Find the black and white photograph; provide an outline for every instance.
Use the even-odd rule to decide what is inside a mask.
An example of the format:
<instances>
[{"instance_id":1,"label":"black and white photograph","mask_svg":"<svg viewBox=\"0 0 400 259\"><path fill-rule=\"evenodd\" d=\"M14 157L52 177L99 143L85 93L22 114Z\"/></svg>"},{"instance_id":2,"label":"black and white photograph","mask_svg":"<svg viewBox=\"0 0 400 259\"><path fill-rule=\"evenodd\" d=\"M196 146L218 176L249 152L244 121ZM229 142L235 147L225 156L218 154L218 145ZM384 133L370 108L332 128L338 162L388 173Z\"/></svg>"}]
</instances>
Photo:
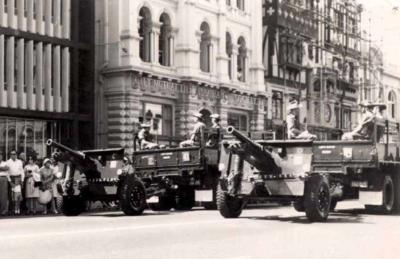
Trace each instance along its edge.
<instances>
[{"instance_id":1,"label":"black and white photograph","mask_svg":"<svg viewBox=\"0 0 400 259\"><path fill-rule=\"evenodd\" d=\"M0 0L0 259L339 259L396 259L400 257L400 0Z\"/></svg>"}]
</instances>

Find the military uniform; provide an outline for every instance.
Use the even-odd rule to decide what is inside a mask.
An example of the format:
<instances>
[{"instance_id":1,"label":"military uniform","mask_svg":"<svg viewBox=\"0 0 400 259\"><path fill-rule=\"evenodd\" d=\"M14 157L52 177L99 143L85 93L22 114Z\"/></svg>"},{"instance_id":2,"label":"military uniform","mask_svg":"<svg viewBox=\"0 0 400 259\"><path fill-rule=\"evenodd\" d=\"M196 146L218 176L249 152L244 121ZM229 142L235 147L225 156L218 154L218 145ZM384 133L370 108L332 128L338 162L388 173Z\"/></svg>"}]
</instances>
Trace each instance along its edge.
<instances>
[{"instance_id":1,"label":"military uniform","mask_svg":"<svg viewBox=\"0 0 400 259\"><path fill-rule=\"evenodd\" d=\"M375 116L370 110L366 110L363 115L362 119L358 126L351 132L346 133L342 135L342 140L347 140L368 139L372 139L374 131ZM371 104L362 104L362 106L366 107L370 107Z\"/></svg>"},{"instance_id":2,"label":"military uniform","mask_svg":"<svg viewBox=\"0 0 400 259\"><path fill-rule=\"evenodd\" d=\"M148 129L148 125L142 125L142 129L140 130L138 134L138 138L140 142L140 148L143 149L154 149L159 147L157 143L153 143L152 140L152 136Z\"/></svg>"},{"instance_id":3,"label":"military uniform","mask_svg":"<svg viewBox=\"0 0 400 259\"><path fill-rule=\"evenodd\" d=\"M202 121L198 121L195 125L193 131L191 132L189 140L184 141L180 143L180 147L184 147L191 146L199 145L201 140L201 135L204 130L206 127L206 126Z\"/></svg>"},{"instance_id":4,"label":"military uniform","mask_svg":"<svg viewBox=\"0 0 400 259\"><path fill-rule=\"evenodd\" d=\"M317 139L317 136L308 132L308 130L302 131L301 131L297 128L298 124L296 117L293 113L289 112L286 117L287 131L288 139L298 139L313 140ZM291 111L300 107L297 103L297 101L295 101L290 103L288 107L289 111Z\"/></svg>"}]
</instances>

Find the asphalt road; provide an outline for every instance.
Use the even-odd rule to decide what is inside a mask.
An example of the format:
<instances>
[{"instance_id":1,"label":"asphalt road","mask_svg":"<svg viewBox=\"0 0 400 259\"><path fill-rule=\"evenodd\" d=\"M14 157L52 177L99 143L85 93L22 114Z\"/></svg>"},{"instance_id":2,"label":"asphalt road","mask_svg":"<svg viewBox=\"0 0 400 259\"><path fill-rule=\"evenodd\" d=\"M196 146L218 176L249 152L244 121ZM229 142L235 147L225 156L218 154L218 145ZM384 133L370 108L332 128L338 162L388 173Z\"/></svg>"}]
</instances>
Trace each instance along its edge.
<instances>
[{"instance_id":1,"label":"asphalt road","mask_svg":"<svg viewBox=\"0 0 400 259\"><path fill-rule=\"evenodd\" d=\"M0 219L0 259L17 258L129 258L187 258L192 259L201 258L214 259L291 258L325 258L400 258L400 216L367 215L360 210L361 206L355 202L344 202L338 204L337 211L324 223L309 223L303 214L295 211L290 207L274 207L245 210L239 219L223 219L217 211L207 211L199 209L188 212L179 212L157 213L146 210L144 216L128 217L119 212L85 214L78 217L66 217L62 216L9 219Z\"/></svg>"}]
</instances>

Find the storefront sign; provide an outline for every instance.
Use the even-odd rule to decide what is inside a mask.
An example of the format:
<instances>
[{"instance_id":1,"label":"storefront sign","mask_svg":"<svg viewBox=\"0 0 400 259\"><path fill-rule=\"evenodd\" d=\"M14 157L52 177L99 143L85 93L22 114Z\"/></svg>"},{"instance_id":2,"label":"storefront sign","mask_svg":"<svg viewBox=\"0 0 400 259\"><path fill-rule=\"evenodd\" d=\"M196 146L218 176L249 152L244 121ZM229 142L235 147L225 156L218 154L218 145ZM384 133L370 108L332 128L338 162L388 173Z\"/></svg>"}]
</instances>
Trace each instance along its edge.
<instances>
[{"instance_id":1,"label":"storefront sign","mask_svg":"<svg viewBox=\"0 0 400 259\"><path fill-rule=\"evenodd\" d=\"M133 80L133 86L134 88L138 88L142 91L147 92L161 93L163 94L176 95L180 93L188 93L188 89L183 84L179 84L174 82L161 80L147 77L134 77Z\"/></svg>"}]
</instances>

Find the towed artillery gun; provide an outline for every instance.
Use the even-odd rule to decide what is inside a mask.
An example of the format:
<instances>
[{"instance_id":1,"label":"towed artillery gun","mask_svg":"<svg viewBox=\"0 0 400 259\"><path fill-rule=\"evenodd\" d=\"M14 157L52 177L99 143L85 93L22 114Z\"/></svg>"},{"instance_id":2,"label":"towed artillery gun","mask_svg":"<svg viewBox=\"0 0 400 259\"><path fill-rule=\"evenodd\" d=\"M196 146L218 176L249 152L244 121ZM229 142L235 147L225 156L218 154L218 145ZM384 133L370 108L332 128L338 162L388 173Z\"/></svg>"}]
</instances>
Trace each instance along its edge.
<instances>
[{"instance_id":1,"label":"towed artillery gun","mask_svg":"<svg viewBox=\"0 0 400 259\"><path fill-rule=\"evenodd\" d=\"M383 213L393 213L400 210L400 188L399 125L391 125L387 122L381 122L375 121L373 137L369 140L337 141L279 140L253 140L231 127L227 127L227 133L233 135L235 139L221 141L221 160L219 166L221 173L221 179L218 187L217 200L218 209L223 217L228 218L239 217L248 200L259 199L265 201L291 201L297 211L305 212L307 217L311 221L325 221L338 202L347 199L358 199L365 204L367 209L378 210Z\"/></svg>"},{"instance_id":2,"label":"towed artillery gun","mask_svg":"<svg viewBox=\"0 0 400 259\"><path fill-rule=\"evenodd\" d=\"M123 212L128 215L140 215L146 207L146 195L147 193L143 184L135 175L129 175L121 174L124 152L124 148L116 149L109 149L78 151L72 149L50 139L45 143L59 150L55 153L55 158L63 164L62 177L64 180L62 186L62 193L63 197L62 208L63 213L68 216L74 216L78 215L85 210L87 202L97 201L106 202L118 201Z\"/></svg>"}]
</instances>

